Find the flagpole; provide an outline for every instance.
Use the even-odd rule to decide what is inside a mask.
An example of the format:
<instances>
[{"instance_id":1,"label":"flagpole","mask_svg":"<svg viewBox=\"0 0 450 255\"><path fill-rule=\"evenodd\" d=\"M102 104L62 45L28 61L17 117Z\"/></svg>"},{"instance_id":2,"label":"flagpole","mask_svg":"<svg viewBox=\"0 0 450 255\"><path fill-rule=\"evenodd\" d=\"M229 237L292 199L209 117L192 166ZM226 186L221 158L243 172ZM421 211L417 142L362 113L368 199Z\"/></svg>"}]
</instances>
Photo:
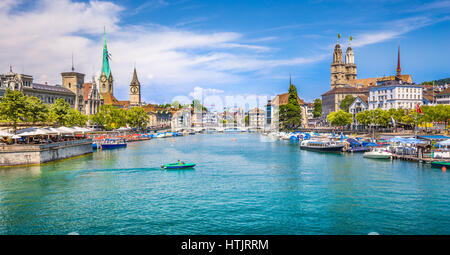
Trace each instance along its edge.
<instances>
[{"instance_id":1,"label":"flagpole","mask_svg":"<svg viewBox=\"0 0 450 255\"><path fill-rule=\"evenodd\" d=\"M415 128L414 133L416 140L417 138L417 109L418 105L416 105L415 118Z\"/></svg>"}]
</instances>

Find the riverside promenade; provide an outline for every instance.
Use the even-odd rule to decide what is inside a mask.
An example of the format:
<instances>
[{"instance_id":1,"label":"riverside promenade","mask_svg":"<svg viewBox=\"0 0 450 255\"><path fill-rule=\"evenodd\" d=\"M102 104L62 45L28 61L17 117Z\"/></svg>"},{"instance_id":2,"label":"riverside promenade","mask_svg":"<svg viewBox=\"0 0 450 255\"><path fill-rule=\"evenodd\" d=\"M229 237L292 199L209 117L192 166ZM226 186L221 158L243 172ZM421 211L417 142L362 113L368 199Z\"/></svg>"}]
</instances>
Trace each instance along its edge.
<instances>
[{"instance_id":1,"label":"riverside promenade","mask_svg":"<svg viewBox=\"0 0 450 255\"><path fill-rule=\"evenodd\" d=\"M32 165L74 157L91 153L93 152L92 145L92 139L83 139L79 140L75 140L58 142L46 144L18 144L8 145L4 144L0 145L0 167L28 165Z\"/></svg>"}]
</instances>

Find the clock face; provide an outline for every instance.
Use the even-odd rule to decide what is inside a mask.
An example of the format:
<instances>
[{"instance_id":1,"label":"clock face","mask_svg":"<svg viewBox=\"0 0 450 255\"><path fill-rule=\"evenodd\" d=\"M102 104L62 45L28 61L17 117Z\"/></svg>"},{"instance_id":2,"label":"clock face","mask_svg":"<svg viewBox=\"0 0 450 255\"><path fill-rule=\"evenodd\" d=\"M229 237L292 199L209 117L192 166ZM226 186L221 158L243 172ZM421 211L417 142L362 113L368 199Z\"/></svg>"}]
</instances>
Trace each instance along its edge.
<instances>
[{"instance_id":1,"label":"clock face","mask_svg":"<svg viewBox=\"0 0 450 255\"><path fill-rule=\"evenodd\" d=\"M134 86L133 85L130 89L130 90L133 94L137 94L139 90L138 87Z\"/></svg>"},{"instance_id":2,"label":"clock face","mask_svg":"<svg viewBox=\"0 0 450 255\"><path fill-rule=\"evenodd\" d=\"M101 79L102 82L105 82L106 80L106 76L102 76Z\"/></svg>"}]
</instances>

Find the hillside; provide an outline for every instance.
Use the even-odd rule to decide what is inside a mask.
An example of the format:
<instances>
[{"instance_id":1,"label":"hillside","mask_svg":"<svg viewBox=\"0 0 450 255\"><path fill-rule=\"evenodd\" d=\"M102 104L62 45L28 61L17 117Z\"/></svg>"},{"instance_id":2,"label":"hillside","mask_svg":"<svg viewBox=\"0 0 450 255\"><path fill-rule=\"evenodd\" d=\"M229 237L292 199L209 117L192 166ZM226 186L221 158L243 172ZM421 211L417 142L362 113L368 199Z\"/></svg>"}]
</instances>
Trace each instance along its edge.
<instances>
[{"instance_id":1,"label":"hillside","mask_svg":"<svg viewBox=\"0 0 450 255\"><path fill-rule=\"evenodd\" d=\"M441 85L450 84L450 78L444 78L446 79L435 80L434 83L435 81L435 85ZM432 85L433 83L433 81L429 81L430 82L423 82L423 84L427 84Z\"/></svg>"}]
</instances>

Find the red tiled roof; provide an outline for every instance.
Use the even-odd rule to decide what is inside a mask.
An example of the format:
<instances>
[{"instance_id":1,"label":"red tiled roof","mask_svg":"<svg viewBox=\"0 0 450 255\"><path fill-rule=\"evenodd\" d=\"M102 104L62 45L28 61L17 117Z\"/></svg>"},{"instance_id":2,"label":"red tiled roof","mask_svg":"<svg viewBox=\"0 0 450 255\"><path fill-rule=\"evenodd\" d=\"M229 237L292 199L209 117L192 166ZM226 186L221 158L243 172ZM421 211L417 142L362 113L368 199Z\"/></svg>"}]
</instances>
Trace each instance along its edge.
<instances>
[{"instance_id":1,"label":"red tiled roof","mask_svg":"<svg viewBox=\"0 0 450 255\"><path fill-rule=\"evenodd\" d=\"M278 103L279 105L283 105L287 104L289 96L289 92L277 95L278 99ZM297 96L298 103L301 105L304 105L305 103L304 101Z\"/></svg>"},{"instance_id":2,"label":"red tiled roof","mask_svg":"<svg viewBox=\"0 0 450 255\"><path fill-rule=\"evenodd\" d=\"M92 83L84 83L83 86L84 91L83 95L84 97L84 101L87 101L88 100L91 89Z\"/></svg>"},{"instance_id":3,"label":"red tiled roof","mask_svg":"<svg viewBox=\"0 0 450 255\"><path fill-rule=\"evenodd\" d=\"M330 90L323 94L322 95L322 96L332 94L354 94L361 93L361 94L365 93L369 93L369 88L367 87L360 88L352 87L337 87L339 88L334 88Z\"/></svg>"}]
</instances>

